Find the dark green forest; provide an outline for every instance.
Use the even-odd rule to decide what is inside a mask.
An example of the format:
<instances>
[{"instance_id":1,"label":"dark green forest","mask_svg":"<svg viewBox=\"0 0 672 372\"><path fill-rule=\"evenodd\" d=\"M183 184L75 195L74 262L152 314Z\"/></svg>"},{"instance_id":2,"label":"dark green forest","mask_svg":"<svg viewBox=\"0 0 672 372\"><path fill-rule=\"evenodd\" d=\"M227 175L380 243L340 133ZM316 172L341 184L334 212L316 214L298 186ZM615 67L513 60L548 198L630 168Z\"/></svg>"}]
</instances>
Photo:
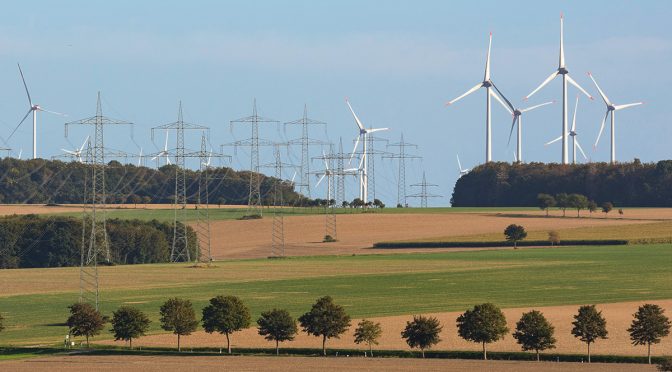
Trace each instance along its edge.
<instances>
[{"instance_id":1,"label":"dark green forest","mask_svg":"<svg viewBox=\"0 0 672 372\"><path fill-rule=\"evenodd\" d=\"M37 204L56 203L80 203L84 202L87 167L81 163L42 159L28 160L21 160L13 158L0 159L0 203L8 204L19 203ZM106 168L105 174L107 202L111 204L118 203L172 203L174 198L176 165L168 165L156 169L111 161ZM238 171L225 167L216 167L208 170L209 200L211 204L248 204L250 171ZM188 202L195 202L198 190L199 171L186 170ZM261 184L262 204L272 204L275 178L261 175ZM279 188L282 193L285 204L296 205L301 198L294 190L294 185L289 182L278 182Z\"/></svg>"},{"instance_id":2,"label":"dark green forest","mask_svg":"<svg viewBox=\"0 0 672 372\"><path fill-rule=\"evenodd\" d=\"M82 219L62 216L15 215L0 218L0 268L32 268L76 266L80 265L82 237ZM133 264L169 262L173 235L173 223L154 221L107 219L106 223L112 264ZM192 257L197 253L197 236L191 227L188 227L188 246Z\"/></svg>"},{"instance_id":3,"label":"dark green forest","mask_svg":"<svg viewBox=\"0 0 672 372\"><path fill-rule=\"evenodd\" d=\"M495 162L478 166L457 181L451 200L452 207L461 207L537 206L537 196L541 193L555 195L560 193L581 194L598 203L611 202L617 207L672 207L672 160L665 160L654 163L642 163L636 158L634 162L610 164L604 163L594 163L571 165L536 163L522 164Z\"/></svg>"}]
</instances>

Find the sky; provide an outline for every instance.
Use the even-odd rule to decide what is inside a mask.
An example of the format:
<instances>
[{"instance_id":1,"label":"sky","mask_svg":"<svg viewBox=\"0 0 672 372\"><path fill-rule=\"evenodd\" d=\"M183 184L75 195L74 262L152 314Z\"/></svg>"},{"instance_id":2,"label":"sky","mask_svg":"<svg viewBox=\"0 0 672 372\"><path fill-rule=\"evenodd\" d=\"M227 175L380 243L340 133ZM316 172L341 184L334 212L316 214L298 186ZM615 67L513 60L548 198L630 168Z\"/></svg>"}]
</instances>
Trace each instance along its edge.
<instances>
[{"instance_id":1,"label":"sky","mask_svg":"<svg viewBox=\"0 0 672 372\"><path fill-rule=\"evenodd\" d=\"M311 118L326 122L326 127L314 127L309 135L314 138L338 143L339 137L350 152L358 130L343 99L347 97L366 127L390 127L380 136L397 143L401 134L419 147L408 151L423 157L407 163L407 184L418 183L425 171L428 182L439 185L429 190L444 197L430 200L430 206L447 206L458 174L457 153L466 168L485 162L485 90L481 90L447 108L443 105L482 80L489 33L493 32L492 79L514 105L526 106L557 99L557 103L526 114L523 129L523 155L525 161L559 162L561 158L560 143L544 147L544 143L561 135L561 82L556 79L527 102L521 100L558 67L560 13L565 14L565 48L567 68L576 81L595 97L593 101L581 96L577 116L577 135L591 161L609 161L608 127L596 149L592 149L606 108L586 72L591 71L611 100L617 104L644 101L645 105L618 112L616 124L617 159L624 161L638 158L647 163L672 158L670 114L672 47L668 24L672 14L672 2L666 1L348 1L113 1L104 2L63 0L5 4L0 15L0 134L5 140L29 108L17 67L20 62L34 102L49 110L66 113L67 118L40 112L38 119L38 157L49 158L81 144L92 128L73 128L65 138L63 123L95 115L96 92L102 91L104 115L136 123L132 131L126 128L106 128L106 146L135 153L154 153L164 146L162 134L152 140L150 128L176 120L178 101L183 101L185 121L209 126L212 147L250 137L250 127L235 125L232 130L229 121L250 115L255 97L260 115L285 122L301 118L305 103ZM512 117L493 101L493 160L512 162L516 142L507 143ZM397 166L393 160L376 158L376 197L393 206L397 199ZM32 129L28 119L8 142L15 157L22 148L24 158L30 155ZM299 127L264 124L259 135L274 142L300 137ZM240 147L229 166L249 170L249 152ZM300 164L298 146L282 153L288 163ZM198 150L201 133L187 133L187 147ZM272 162L272 148L262 148L261 163ZM355 180L349 180L346 187L349 200L356 196ZM324 188L315 188L312 197L324 197ZM323 168L319 159L310 162L314 171ZM310 157L321 155L321 147L312 147ZM570 87L569 95L572 108L577 91ZM420 192L410 186L407 193Z\"/></svg>"}]
</instances>

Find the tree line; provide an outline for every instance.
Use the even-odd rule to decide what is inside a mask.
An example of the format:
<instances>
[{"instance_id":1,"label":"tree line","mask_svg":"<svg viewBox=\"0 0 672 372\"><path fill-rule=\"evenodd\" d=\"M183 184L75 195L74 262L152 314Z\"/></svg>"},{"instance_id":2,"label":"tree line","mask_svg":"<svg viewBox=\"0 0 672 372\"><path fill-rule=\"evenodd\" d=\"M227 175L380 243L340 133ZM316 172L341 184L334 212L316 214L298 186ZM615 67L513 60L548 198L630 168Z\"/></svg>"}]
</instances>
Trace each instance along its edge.
<instances>
[{"instance_id":1,"label":"tree line","mask_svg":"<svg viewBox=\"0 0 672 372\"><path fill-rule=\"evenodd\" d=\"M609 202L622 207L672 207L672 160L663 160L656 163L642 163L636 159L632 162L611 164L603 163L594 163L571 165L536 163L518 163L490 162L476 167L457 181L451 199L452 206L459 207L530 206L536 205L536 199L539 194L557 195L562 193L583 195L597 203Z\"/></svg>"},{"instance_id":2,"label":"tree line","mask_svg":"<svg viewBox=\"0 0 672 372\"><path fill-rule=\"evenodd\" d=\"M79 266L81 258L82 230L82 219L64 216L13 215L0 218L0 268L35 268ZM113 218L106 221L111 260L115 264L135 264L169 262L173 236L173 224L159 221L124 220ZM193 229L187 225L188 237L188 247L192 255L196 254L198 247L198 240Z\"/></svg>"},{"instance_id":3,"label":"tree line","mask_svg":"<svg viewBox=\"0 0 672 372\"><path fill-rule=\"evenodd\" d=\"M168 299L159 309L161 328L177 335L177 349L181 351L180 338L195 332L200 322L206 333L218 333L226 336L227 352L231 354L231 338L234 333L250 327L252 322L249 308L237 296L215 296L204 309L199 323L195 310L190 300L179 298ZM466 341L482 344L483 359L487 359L487 345L502 339L510 332L505 316L499 307L491 303L478 304L458 316L456 320L457 334ZM306 334L321 338L323 355L327 355L326 343L329 339L338 338L351 327L351 319L342 305L337 305L329 295L318 299L309 310L298 318L298 323ZM647 345L648 362L651 363L651 347L670 334L671 323L660 306L653 304L644 304L638 308L628 329L632 345ZM555 328L539 310L532 310L523 314L511 334L523 351L534 351L539 362L541 352L556 347ZM587 362L591 361L591 345L600 340L609 338L605 318L595 305L585 305L579 307L572 323L571 334L587 345ZM258 334L275 343L275 352L279 355L279 343L287 341L292 341L298 332L297 322L287 310L274 308L263 312L256 321ZM426 351L441 342L440 334L444 327L436 317L416 315L406 325L400 336L404 339L411 349L419 349L423 359ZM111 320L112 327L110 331L117 340L127 341L132 349L132 340L143 336L149 328L150 320L144 313L134 307L123 305L113 313ZM89 338L101 333L108 319L87 302L70 305L70 315L66 322L71 335L85 337L88 348ZM354 343L368 346L369 353L373 357L373 345L377 345L383 331L380 323L365 319L358 323L354 332Z\"/></svg>"},{"instance_id":4,"label":"tree line","mask_svg":"<svg viewBox=\"0 0 672 372\"><path fill-rule=\"evenodd\" d=\"M21 203L37 204L54 203L84 203L86 199L86 180L91 178L87 166L78 162L67 162L43 159L23 160L12 158L2 158L0 162L0 203L10 204ZM156 169L130 164L123 164L117 161L110 161L105 171L107 204L140 204L159 203L174 203L176 165L167 165ZM227 167L210 167L207 174L209 188L209 203L214 204L248 204L250 171L236 171ZM293 183L261 175L261 186L262 204L271 205L274 199L274 192L276 183L284 201L288 206L307 202L295 191ZM187 169L186 174L187 195L191 202L195 201L198 194L200 171Z\"/></svg>"},{"instance_id":5,"label":"tree line","mask_svg":"<svg viewBox=\"0 0 672 372\"><path fill-rule=\"evenodd\" d=\"M575 193L571 194L561 193L554 196L542 193L537 195L537 206L541 209L545 211L547 217L550 208L556 207L563 211L563 217L566 217L566 209L576 209L577 213L577 217L580 217L580 211L586 209L591 214L599 210L605 214L606 217L614 208L614 203L607 201L603 202L600 206L594 201L589 199L584 195ZM625 213L619 207L618 212L621 216Z\"/></svg>"}]
</instances>

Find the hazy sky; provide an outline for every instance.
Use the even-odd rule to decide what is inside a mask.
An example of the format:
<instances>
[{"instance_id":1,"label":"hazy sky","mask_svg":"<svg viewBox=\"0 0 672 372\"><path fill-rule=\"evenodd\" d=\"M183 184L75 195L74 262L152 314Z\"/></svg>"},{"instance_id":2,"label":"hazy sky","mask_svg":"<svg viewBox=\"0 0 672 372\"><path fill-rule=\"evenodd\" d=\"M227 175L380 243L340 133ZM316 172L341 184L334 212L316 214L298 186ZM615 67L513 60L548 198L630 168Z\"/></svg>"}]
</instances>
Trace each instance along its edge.
<instances>
[{"instance_id":1,"label":"hazy sky","mask_svg":"<svg viewBox=\"0 0 672 372\"><path fill-rule=\"evenodd\" d=\"M66 140L62 123L94 115L96 92L102 90L104 114L136 123L132 142L127 129L110 128L105 139L108 146L131 151L157 152L164 138L150 139L150 128L176 120L177 102L183 100L186 121L210 126L214 146L250 136L248 128L229 129L229 121L250 114L254 96L261 115L285 122L300 118L305 102L312 118L328 122L327 129L317 128L310 136L335 141L341 136L349 152L357 129L343 100L346 95L366 126L392 128L383 136L396 143L402 131L407 141L418 144L422 161L409 162L408 184L418 182L424 169L428 180L441 186L433 191L446 197L431 201L433 205L447 205L458 173L455 156L458 152L465 168L484 162L485 91L480 91L447 108L442 105L482 80L488 33L493 31L492 78L514 104L527 105L521 100L558 66L559 14L564 11L567 67L576 80L597 98L593 101L581 98L577 118L578 137L593 161L609 160L608 130L596 150L592 149L605 108L586 72L591 70L610 99L618 104L642 100L647 104L617 113L617 158L650 161L672 158L672 127L669 119L671 94L672 40L669 35L672 1L466 1L458 2L436 1L142 1L63 1L7 2L0 14L0 134L6 138L28 108L16 63L21 63L34 101L47 109L67 113L68 119L42 113L38 119L38 155L47 158L81 143L89 132L86 128L74 130ZM530 113L524 118L523 149L525 161L559 162L560 143L546 147L542 143L561 135L560 103ZM493 159L512 162L515 144L507 145L511 116L498 106L493 106ZM377 196L390 205L396 203L396 164L389 160L376 160ZM28 120L9 143L26 158L31 152L31 126ZM275 140L299 137L299 128L263 127L260 136ZM532 98L529 105L562 98L559 79ZM241 149L231 165L239 169L249 168L249 156ZM192 133L187 140L189 148L198 148L199 133ZM287 161L298 163L299 148L292 150ZM264 148L261 163L272 161L272 152ZM355 197L355 182L349 183L349 198ZM316 160L310 165L317 170L322 164ZM569 89L572 102L577 90ZM314 147L313 157L322 151Z\"/></svg>"}]
</instances>

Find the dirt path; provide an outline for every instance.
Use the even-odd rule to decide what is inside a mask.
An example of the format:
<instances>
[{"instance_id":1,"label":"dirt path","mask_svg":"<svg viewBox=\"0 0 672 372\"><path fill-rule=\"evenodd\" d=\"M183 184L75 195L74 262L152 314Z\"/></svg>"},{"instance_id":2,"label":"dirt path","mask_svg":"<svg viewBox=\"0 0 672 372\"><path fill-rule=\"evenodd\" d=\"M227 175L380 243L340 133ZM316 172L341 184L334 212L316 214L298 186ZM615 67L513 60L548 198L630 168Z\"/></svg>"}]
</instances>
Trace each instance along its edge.
<instances>
[{"instance_id":1,"label":"dirt path","mask_svg":"<svg viewBox=\"0 0 672 372\"><path fill-rule=\"evenodd\" d=\"M632 315L643 302L627 302L597 305L607 320L608 340L598 340L591 348L594 354L635 355L646 356L646 347L642 346L635 347L630 344L629 336L626 330L632 321ZM565 353L583 353L586 346L571 335L573 317L579 306L565 306L541 307L535 309L542 311L554 327L557 340L557 348L552 352ZM436 350L481 350L481 345L463 341L457 334L455 322L460 312L447 312L445 313L429 314L439 319L444 328L441 334L442 342L436 346ZM411 315L371 318L382 325L383 332L378 349L406 350L408 347L400 336L406 322L413 319ZM226 342L224 336L217 334L207 334L201 330L189 336L181 338L183 347L222 347ZM270 343L257 334L254 327L232 335L232 342L233 347L253 348L258 347L273 347ZM144 336L133 343L139 346L174 346L176 342L175 336L171 334ZM339 339L328 340L328 346L335 348L354 348L358 347L353 341L354 326L358 320L353 320L350 330ZM308 336L301 332L294 341L284 344L289 347L321 348L321 341L317 338ZM521 351L519 347L510 333L502 340L488 346L490 351ZM503 310L507 319L509 328L513 330L522 313L531 310L530 308L513 308ZM667 337L659 344L652 346L652 354L657 355L672 355L672 337ZM672 312L672 300L650 301L664 308L669 317ZM122 346L122 342L102 341L101 344L111 344Z\"/></svg>"},{"instance_id":2,"label":"dirt path","mask_svg":"<svg viewBox=\"0 0 672 372\"><path fill-rule=\"evenodd\" d=\"M260 371L269 370L283 372L304 371L383 371L398 372L413 370L454 372L471 371L508 372L525 372L546 371L550 372L571 371L611 372L656 371L655 366L632 364L607 364L595 363L591 364L571 363L459 360L433 359L364 358L344 357L335 358L305 357L212 356L208 357L168 356L80 356L60 356L0 362L0 369L8 371L23 372L48 371L66 371L70 372L85 371L148 371L152 372L187 371Z\"/></svg>"}]
</instances>

